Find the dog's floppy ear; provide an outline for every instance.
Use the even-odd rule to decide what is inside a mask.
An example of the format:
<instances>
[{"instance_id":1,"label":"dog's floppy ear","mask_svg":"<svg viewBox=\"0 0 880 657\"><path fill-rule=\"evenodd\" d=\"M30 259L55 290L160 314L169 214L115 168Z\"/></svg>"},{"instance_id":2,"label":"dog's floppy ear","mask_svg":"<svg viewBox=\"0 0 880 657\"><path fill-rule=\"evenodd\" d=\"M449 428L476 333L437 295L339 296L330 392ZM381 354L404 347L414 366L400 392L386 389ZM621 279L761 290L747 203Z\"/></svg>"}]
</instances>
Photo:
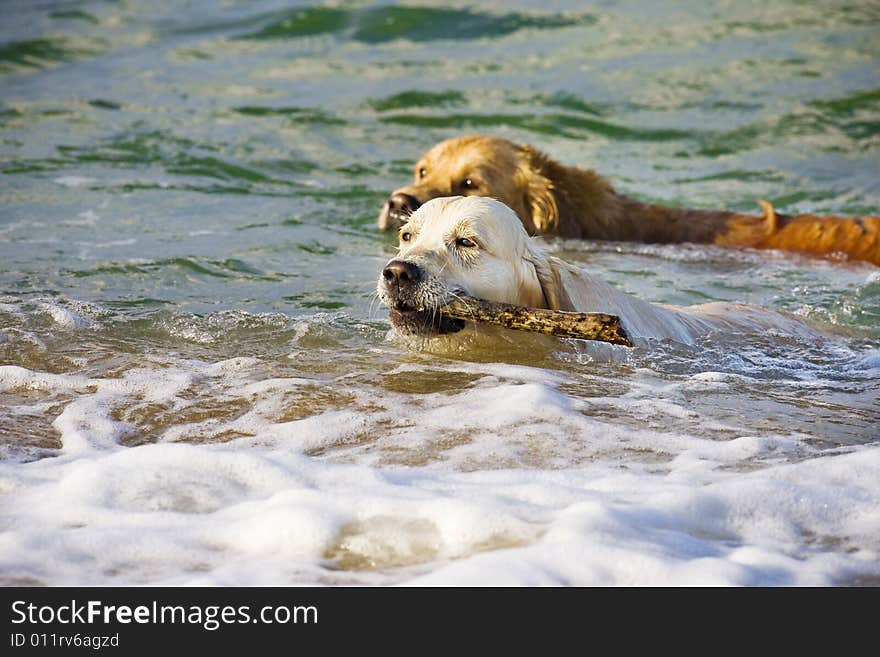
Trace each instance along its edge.
<instances>
[{"instance_id":1,"label":"dog's floppy ear","mask_svg":"<svg viewBox=\"0 0 880 657\"><path fill-rule=\"evenodd\" d=\"M519 146L520 154L519 162L515 173L515 177L518 189L522 190L524 206L529 210L531 222L538 233L555 233L559 222L559 214L557 205L553 194L554 182L541 172L548 159L544 154L527 145Z\"/></svg>"},{"instance_id":2,"label":"dog's floppy ear","mask_svg":"<svg viewBox=\"0 0 880 657\"><path fill-rule=\"evenodd\" d=\"M554 310L572 311L576 310L568 294L565 289L559 269L561 261L548 257L531 244L523 258L533 267L545 298L547 308Z\"/></svg>"}]
</instances>

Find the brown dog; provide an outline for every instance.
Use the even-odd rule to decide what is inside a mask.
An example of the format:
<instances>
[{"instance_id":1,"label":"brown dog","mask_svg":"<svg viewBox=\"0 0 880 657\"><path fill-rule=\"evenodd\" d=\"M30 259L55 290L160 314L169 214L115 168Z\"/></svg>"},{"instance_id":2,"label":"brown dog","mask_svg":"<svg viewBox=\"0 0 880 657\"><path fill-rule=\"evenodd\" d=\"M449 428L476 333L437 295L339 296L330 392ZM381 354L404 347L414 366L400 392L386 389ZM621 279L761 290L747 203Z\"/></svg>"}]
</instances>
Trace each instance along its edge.
<instances>
[{"instance_id":1,"label":"brown dog","mask_svg":"<svg viewBox=\"0 0 880 657\"><path fill-rule=\"evenodd\" d=\"M432 198L460 195L477 195L495 197L514 210L530 234L547 234L590 239L666 243L694 242L733 247L780 249L818 254L839 254L880 265L880 217L868 216L859 218L805 214L793 216L778 214L768 202L760 201L763 215L750 215L731 212L667 207L644 203L616 192L609 182L594 171L561 165L528 145L520 145L498 137L474 135L451 139L437 144L416 164L414 184L396 190L387 201L379 217L379 227L384 230L399 228L418 207Z\"/></svg>"}]
</instances>

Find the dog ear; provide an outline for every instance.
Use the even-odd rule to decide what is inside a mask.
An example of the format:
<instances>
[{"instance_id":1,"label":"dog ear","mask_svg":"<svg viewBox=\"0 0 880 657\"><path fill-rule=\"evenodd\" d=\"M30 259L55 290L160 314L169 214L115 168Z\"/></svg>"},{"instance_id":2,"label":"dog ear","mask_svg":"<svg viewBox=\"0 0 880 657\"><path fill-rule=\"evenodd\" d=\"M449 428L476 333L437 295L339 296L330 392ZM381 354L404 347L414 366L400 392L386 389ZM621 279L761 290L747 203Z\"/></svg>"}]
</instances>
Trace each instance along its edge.
<instances>
[{"instance_id":1,"label":"dog ear","mask_svg":"<svg viewBox=\"0 0 880 657\"><path fill-rule=\"evenodd\" d=\"M560 219L558 208L553 192L554 188L554 182L542 172L548 160L547 156L528 145L521 145L519 162L515 175L518 189L522 190L523 196L523 203L530 213L531 223L537 233L555 233Z\"/></svg>"},{"instance_id":2,"label":"dog ear","mask_svg":"<svg viewBox=\"0 0 880 657\"><path fill-rule=\"evenodd\" d=\"M536 248L528 248L525 259L534 269L546 302L546 307L553 310L572 311L576 310L564 286L560 271L561 261L546 256Z\"/></svg>"}]
</instances>

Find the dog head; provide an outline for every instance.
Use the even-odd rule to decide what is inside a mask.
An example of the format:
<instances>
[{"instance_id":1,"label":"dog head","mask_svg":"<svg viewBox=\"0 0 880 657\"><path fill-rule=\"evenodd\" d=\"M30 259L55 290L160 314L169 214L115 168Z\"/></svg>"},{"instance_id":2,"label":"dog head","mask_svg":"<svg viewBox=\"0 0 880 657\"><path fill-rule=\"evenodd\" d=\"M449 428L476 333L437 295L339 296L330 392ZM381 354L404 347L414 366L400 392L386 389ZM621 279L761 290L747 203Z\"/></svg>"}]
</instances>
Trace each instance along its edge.
<instances>
[{"instance_id":1,"label":"dog head","mask_svg":"<svg viewBox=\"0 0 880 657\"><path fill-rule=\"evenodd\" d=\"M465 326L463 321L444 316L440 309L459 294L523 306L569 309L570 303L549 260L531 239L512 210L501 202L487 197L458 197L433 199L420 206L399 230L400 247L398 255L387 263L380 274L377 287L380 300L391 308L390 319L395 328L402 333L426 335L456 332Z\"/></svg>"},{"instance_id":2,"label":"dog head","mask_svg":"<svg viewBox=\"0 0 880 657\"><path fill-rule=\"evenodd\" d=\"M516 144L503 138L478 135L471 135L448 140L435 145L416 163L413 183L394 191L384 205L379 216L379 227L383 230L399 229L419 207L434 198L453 196L487 196L499 200L512 209L522 222L528 233L551 232L558 220L556 204L552 193L553 183L540 171L547 157L528 146Z\"/></svg>"}]
</instances>

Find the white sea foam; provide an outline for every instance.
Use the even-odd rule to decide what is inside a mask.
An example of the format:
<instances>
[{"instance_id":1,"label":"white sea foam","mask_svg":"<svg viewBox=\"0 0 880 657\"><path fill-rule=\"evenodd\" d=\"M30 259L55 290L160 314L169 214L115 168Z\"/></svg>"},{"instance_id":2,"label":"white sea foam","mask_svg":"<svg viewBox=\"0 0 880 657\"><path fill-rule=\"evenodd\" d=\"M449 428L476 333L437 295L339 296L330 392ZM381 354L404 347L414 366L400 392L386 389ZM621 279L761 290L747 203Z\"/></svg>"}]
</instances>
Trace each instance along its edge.
<instances>
[{"instance_id":1,"label":"white sea foam","mask_svg":"<svg viewBox=\"0 0 880 657\"><path fill-rule=\"evenodd\" d=\"M64 187L76 188L90 185L98 181L96 179L82 176L68 175L70 176L61 176L53 179L53 182Z\"/></svg>"},{"instance_id":2,"label":"white sea foam","mask_svg":"<svg viewBox=\"0 0 880 657\"><path fill-rule=\"evenodd\" d=\"M101 220L100 216L92 210L88 210L77 214L77 219L68 219L63 222L64 225L73 226L94 226Z\"/></svg>"},{"instance_id":3,"label":"white sea foam","mask_svg":"<svg viewBox=\"0 0 880 657\"><path fill-rule=\"evenodd\" d=\"M95 326L90 320L73 311L50 302L40 303L41 309L45 312L50 315L54 322L63 328L71 329L78 328L87 328Z\"/></svg>"},{"instance_id":4,"label":"white sea foam","mask_svg":"<svg viewBox=\"0 0 880 657\"><path fill-rule=\"evenodd\" d=\"M380 407L365 413L355 398L347 408L317 409L306 417L278 421L287 401L321 383L307 378L249 379L260 359L243 357L216 362L145 363L114 378L42 373L15 366L0 367L0 391L31 390L75 395L53 422L64 446L56 458L0 464L0 523L0 570L7 580L53 584L360 584L464 585L826 585L880 576L880 447L872 444L822 452L799 435L741 435L725 440L610 423L594 413L613 397L574 399L557 389L574 380L563 372L514 365L462 363L450 368L471 382L453 390L416 395L387 393ZM213 397L250 400L248 411L214 421L243 437L226 443L191 444L198 425L207 435L219 427L179 423L168 428L153 445L121 446L133 427L117 415L119 407L162 405L183 410L198 387L210 383ZM650 386L637 384L622 396L634 413L687 415L687 410L665 400L649 406ZM703 385L725 383L727 375L709 373L691 378ZM405 377L421 370L405 362L389 373Z\"/></svg>"}]
</instances>

